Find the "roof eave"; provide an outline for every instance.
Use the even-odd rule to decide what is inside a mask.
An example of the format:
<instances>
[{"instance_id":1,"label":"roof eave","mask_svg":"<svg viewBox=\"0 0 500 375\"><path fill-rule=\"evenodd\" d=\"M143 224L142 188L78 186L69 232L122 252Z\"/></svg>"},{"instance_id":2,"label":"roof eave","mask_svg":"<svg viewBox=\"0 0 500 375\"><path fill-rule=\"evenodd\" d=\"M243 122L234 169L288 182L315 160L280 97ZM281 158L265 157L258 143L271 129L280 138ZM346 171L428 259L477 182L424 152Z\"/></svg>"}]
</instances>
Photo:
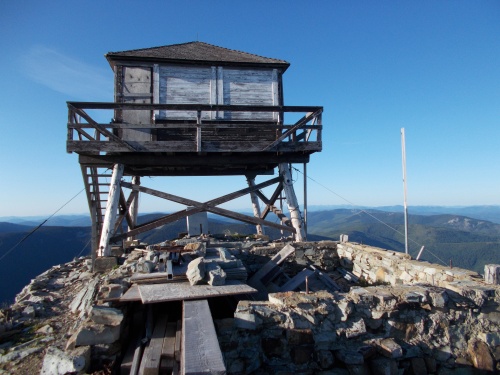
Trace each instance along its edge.
<instances>
[{"instance_id":1,"label":"roof eave","mask_svg":"<svg viewBox=\"0 0 500 375\"><path fill-rule=\"evenodd\" d=\"M247 67L274 68L281 68L283 74L291 64L286 62L280 63L268 63L246 62L219 61L203 60L196 60L174 59L150 57L126 56L119 56L110 54L106 54L105 56L113 71L117 61L130 62L166 63L192 65L229 66L243 66Z\"/></svg>"}]
</instances>

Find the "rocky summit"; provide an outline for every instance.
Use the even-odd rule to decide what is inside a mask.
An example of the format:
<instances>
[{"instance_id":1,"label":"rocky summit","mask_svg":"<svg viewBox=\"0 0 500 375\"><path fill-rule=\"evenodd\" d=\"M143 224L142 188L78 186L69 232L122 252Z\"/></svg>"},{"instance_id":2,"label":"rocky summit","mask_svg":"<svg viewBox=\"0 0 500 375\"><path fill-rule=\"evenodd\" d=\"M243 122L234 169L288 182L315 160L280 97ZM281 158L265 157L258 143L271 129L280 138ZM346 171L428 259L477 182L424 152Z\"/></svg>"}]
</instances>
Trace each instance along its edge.
<instances>
[{"instance_id":1,"label":"rocky summit","mask_svg":"<svg viewBox=\"0 0 500 375\"><path fill-rule=\"evenodd\" d=\"M457 374L496 373L500 371L500 287L494 283L486 283L482 276L470 271L417 261L403 254L353 243L331 241L291 243L271 243L265 240L253 241L218 242L206 238L173 245L185 252L183 275L166 272L161 252L145 248L115 249L115 257L92 264L90 259L82 258L53 267L37 277L18 294L14 303L0 311L0 374L62 374L183 373L182 352L197 348L176 346L176 328L165 320L162 335L156 338L158 325L147 328L154 309L146 309L145 315L137 314L147 305L144 295L141 303L140 285L183 285L189 293L196 288L218 291L237 282L255 288L256 293L225 298L233 303L218 302L218 312L212 315L223 369L204 373L249 374ZM172 345L170 365L165 365L162 349L156 359L148 350L158 338L165 346L170 336ZM131 339L138 326L147 326L138 346ZM137 362L157 362L157 370L151 372ZM196 331L201 346L207 330ZM143 359L134 355L134 348L143 348ZM156 301L153 305L160 307L169 303ZM127 363L130 352L134 360Z\"/></svg>"}]
</instances>

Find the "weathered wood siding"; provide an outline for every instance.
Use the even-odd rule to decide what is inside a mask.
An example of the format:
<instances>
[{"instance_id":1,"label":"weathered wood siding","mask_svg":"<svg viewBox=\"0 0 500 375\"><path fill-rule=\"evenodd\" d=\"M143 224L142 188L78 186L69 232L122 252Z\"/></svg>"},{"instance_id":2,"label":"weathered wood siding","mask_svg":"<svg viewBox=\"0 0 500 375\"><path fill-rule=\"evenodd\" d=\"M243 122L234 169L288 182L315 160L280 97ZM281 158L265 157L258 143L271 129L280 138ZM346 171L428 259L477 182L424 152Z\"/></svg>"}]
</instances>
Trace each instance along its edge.
<instances>
[{"instance_id":1,"label":"weathered wood siding","mask_svg":"<svg viewBox=\"0 0 500 375\"><path fill-rule=\"evenodd\" d=\"M159 79L160 78L159 93L160 104L215 104L216 80L215 68L207 67L167 66L160 66ZM196 119L196 113L191 111L190 112L182 111L171 111L167 113L164 111L160 111L160 118L183 119ZM202 119L211 119L211 113L205 111L202 115Z\"/></svg>"},{"instance_id":2,"label":"weathered wood siding","mask_svg":"<svg viewBox=\"0 0 500 375\"><path fill-rule=\"evenodd\" d=\"M279 105L278 73L276 69L246 69L219 67L201 67L170 65L164 65L159 67L159 104L208 104L241 105ZM277 119L277 113L223 112L216 113L202 112L202 119L225 119L269 121ZM183 111L160 111L159 118L182 119L196 119L196 113Z\"/></svg>"},{"instance_id":3,"label":"weathered wood siding","mask_svg":"<svg viewBox=\"0 0 500 375\"><path fill-rule=\"evenodd\" d=\"M121 101L125 103L143 103L152 104L152 89L151 68L145 67L132 67L124 66L122 72L122 83ZM123 122L134 124L151 124L151 111L128 111L124 110L122 113ZM124 129L121 135L122 140L135 141L151 141L151 133L149 129Z\"/></svg>"},{"instance_id":4,"label":"weathered wood siding","mask_svg":"<svg viewBox=\"0 0 500 375\"><path fill-rule=\"evenodd\" d=\"M223 96L224 104L229 105L278 105L277 100L277 74L276 70L237 69L233 68L223 68ZM225 119L251 120L273 120L276 114L269 112L252 113L248 112L227 112L223 115Z\"/></svg>"}]
</instances>

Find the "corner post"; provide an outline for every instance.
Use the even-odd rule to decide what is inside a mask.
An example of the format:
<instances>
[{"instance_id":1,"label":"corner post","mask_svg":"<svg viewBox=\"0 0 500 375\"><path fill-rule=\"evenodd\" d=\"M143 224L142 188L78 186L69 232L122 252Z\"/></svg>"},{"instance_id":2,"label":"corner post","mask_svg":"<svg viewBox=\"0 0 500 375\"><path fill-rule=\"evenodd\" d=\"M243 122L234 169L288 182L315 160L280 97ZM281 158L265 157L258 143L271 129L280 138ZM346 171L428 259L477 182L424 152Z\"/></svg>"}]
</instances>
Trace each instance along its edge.
<instances>
[{"instance_id":1,"label":"corner post","mask_svg":"<svg viewBox=\"0 0 500 375\"><path fill-rule=\"evenodd\" d=\"M252 191L251 193L250 191L250 196L252 204L254 216L255 217L260 219L261 217L261 212L259 204L258 198L254 191ZM249 187L252 188L255 186L255 178L251 176L247 175L246 177L247 181ZM257 234L261 235L265 234L263 226L261 224L257 224L256 227Z\"/></svg>"},{"instance_id":2,"label":"corner post","mask_svg":"<svg viewBox=\"0 0 500 375\"><path fill-rule=\"evenodd\" d=\"M305 241L305 232L302 223L302 218L299 207L297 199L294 191L292 179L290 171L290 165L287 163L279 163L279 172L283 179L283 185L287 202L288 209L291 217L292 225L296 230L295 239L298 242Z\"/></svg>"},{"instance_id":3,"label":"corner post","mask_svg":"<svg viewBox=\"0 0 500 375\"><path fill-rule=\"evenodd\" d=\"M111 256L110 239L113 234L112 232L115 225L120 194L120 182L122 178L124 170L124 164L115 164L114 166L110 184L106 209L101 236L99 244L98 253L99 256Z\"/></svg>"}]
</instances>

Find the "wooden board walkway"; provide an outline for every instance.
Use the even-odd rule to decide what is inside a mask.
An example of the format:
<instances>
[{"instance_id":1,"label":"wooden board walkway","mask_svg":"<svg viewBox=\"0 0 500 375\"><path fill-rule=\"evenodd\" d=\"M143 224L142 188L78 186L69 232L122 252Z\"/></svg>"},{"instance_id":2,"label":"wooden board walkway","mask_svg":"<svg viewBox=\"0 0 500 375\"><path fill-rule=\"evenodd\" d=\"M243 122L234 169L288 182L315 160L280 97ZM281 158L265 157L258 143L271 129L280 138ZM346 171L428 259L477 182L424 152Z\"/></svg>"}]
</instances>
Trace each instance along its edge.
<instances>
[{"instance_id":1,"label":"wooden board walkway","mask_svg":"<svg viewBox=\"0 0 500 375\"><path fill-rule=\"evenodd\" d=\"M140 298L143 304L156 303L170 301L178 301L200 299L230 295L249 294L257 292L255 289L237 280L230 280L224 285L219 286L201 285L192 286L188 283L177 283L142 285L138 286Z\"/></svg>"},{"instance_id":2,"label":"wooden board walkway","mask_svg":"<svg viewBox=\"0 0 500 375\"><path fill-rule=\"evenodd\" d=\"M185 375L204 374L226 375L226 370L209 307L207 300L197 300L195 301L185 301L183 304L182 347L181 374Z\"/></svg>"}]
</instances>

